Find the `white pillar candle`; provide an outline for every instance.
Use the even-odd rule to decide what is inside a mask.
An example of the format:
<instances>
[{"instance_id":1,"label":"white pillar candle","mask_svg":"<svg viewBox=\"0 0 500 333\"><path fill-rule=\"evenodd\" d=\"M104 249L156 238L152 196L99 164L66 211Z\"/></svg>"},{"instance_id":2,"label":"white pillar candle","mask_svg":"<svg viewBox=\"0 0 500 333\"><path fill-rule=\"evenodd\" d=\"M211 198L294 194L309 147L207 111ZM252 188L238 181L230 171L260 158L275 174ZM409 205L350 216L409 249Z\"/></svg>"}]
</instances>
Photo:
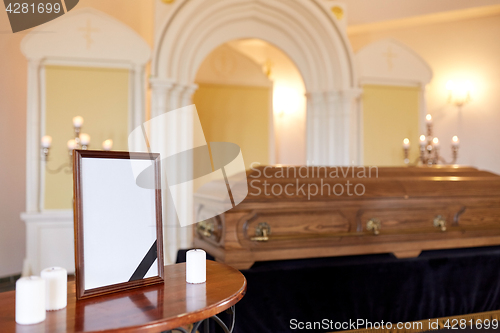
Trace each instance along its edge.
<instances>
[{"instance_id":1,"label":"white pillar candle","mask_svg":"<svg viewBox=\"0 0 500 333\"><path fill-rule=\"evenodd\" d=\"M25 325L40 323L46 319L45 298L46 297L45 290L45 280L40 277L34 276L20 278L16 283L16 302L15 307L16 311L15 316L16 323Z\"/></svg>"},{"instance_id":2,"label":"white pillar candle","mask_svg":"<svg viewBox=\"0 0 500 333\"><path fill-rule=\"evenodd\" d=\"M46 310L58 310L66 307L67 303L67 273L66 269L59 267L52 267L44 269L41 273L41 277L46 281Z\"/></svg>"},{"instance_id":3,"label":"white pillar candle","mask_svg":"<svg viewBox=\"0 0 500 333\"><path fill-rule=\"evenodd\" d=\"M186 257L186 283L202 283L206 282L206 251L199 249L195 249L187 252Z\"/></svg>"}]
</instances>

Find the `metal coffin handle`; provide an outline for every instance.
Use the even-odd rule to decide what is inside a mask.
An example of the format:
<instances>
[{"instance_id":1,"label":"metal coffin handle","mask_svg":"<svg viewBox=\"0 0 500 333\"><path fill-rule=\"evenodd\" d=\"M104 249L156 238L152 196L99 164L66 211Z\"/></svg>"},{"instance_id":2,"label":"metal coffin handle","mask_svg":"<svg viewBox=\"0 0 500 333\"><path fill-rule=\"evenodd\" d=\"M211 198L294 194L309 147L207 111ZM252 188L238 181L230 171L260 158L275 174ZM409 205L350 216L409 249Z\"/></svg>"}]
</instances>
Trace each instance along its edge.
<instances>
[{"instance_id":1,"label":"metal coffin handle","mask_svg":"<svg viewBox=\"0 0 500 333\"><path fill-rule=\"evenodd\" d=\"M259 223L255 229L255 237L251 237L250 239L251 241L266 242L269 240L269 236L271 233L271 229L270 225L265 222L261 222L263 223Z\"/></svg>"},{"instance_id":2,"label":"metal coffin handle","mask_svg":"<svg viewBox=\"0 0 500 333\"><path fill-rule=\"evenodd\" d=\"M199 222L196 226L196 229L199 234L203 236L208 238L212 236L214 234L215 228L214 222L210 219L206 220L204 220Z\"/></svg>"},{"instance_id":3,"label":"metal coffin handle","mask_svg":"<svg viewBox=\"0 0 500 333\"><path fill-rule=\"evenodd\" d=\"M381 224L379 219L373 218L366 222L366 228L368 231L372 231L374 235L379 235L381 227Z\"/></svg>"},{"instance_id":4,"label":"metal coffin handle","mask_svg":"<svg viewBox=\"0 0 500 333\"><path fill-rule=\"evenodd\" d=\"M433 223L434 227L439 228L440 228L441 231L444 232L447 230L446 226L446 222L445 218L441 215L438 215L434 218Z\"/></svg>"}]
</instances>

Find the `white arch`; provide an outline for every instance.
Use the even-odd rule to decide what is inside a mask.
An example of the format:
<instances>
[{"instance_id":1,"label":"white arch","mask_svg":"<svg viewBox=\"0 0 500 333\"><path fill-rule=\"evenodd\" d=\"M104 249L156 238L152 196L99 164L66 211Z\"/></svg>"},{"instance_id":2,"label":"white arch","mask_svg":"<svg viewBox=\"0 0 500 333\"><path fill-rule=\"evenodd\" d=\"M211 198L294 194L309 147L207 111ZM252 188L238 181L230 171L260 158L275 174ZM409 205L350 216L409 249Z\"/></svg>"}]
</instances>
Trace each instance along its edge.
<instances>
[{"instance_id":1,"label":"white arch","mask_svg":"<svg viewBox=\"0 0 500 333\"><path fill-rule=\"evenodd\" d=\"M172 78L184 83L192 82L201 61L217 46L228 41L241 38L261 38L279 47L292 58L303 75L307 90L312 92L321 90L344 89L352 87L355 77L352 61L352 56L346 36L340 29L335 19L319 1L237 0L196 0L194 1L178 1L164 23L155 48L153 60L153 74L160 78Z\"/></svg>"},{"instance_id":2,"label":"white arch","mask_svg":"<svg viewBox=\"0 0 500 333\"><path fill-rule=\"evenodd\" d=\"M152 65L152 117L191 103L191 96L197 87L194 83L196 73L203 59L216 47L231 40L246 38L259 38L273 44L281 49L293 60L303 77L307 93L307 158L309 164L332 165L347 164L358 160L358 122L354 100L359 94L353 56L346 36L325 2L317 0L179 0L173 3L157 35ZM179 151L190 146L189 129L192 125L179 123L174 130L178 131L175 150ZM181 245L188 246L189 236L181 236ZM162 140L159 133L156 140Z\"/></svg>"}]
</instances>

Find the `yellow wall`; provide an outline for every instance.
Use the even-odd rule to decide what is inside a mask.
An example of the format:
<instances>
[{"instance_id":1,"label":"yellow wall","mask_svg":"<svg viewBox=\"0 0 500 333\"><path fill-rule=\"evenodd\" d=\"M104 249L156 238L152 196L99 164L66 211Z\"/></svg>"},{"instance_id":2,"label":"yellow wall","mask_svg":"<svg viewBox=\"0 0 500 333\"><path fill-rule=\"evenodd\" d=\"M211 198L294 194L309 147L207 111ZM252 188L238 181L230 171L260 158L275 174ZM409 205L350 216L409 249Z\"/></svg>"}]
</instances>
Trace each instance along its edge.
<instances>
[{"instance_id":1,"label":"yellow wall","mask_svg":"<svg viewBox=\"0 0 500 333\"><path fill-rule=\"evenodd\" d=\"M269 150L269 112L271 93L271 88L263 87L237 86L233 85L199 84L199 88L193 96L193 101L196 106L207 143L221 141L237 143L241 148L246 168L250 168L251 162L259 162L263 164L268 164Z\"/></svg>"},{"instance_id":2,"label":"yellow wall","mask_svg":"<svg viewBox=\"0 0 500 333\"><path fill-rule=\"evenodd\" d=\"M72 124L72 117L79 115L84 118L82 132L91 135L90 149L101 149L102 140L112 139L114 143L113 150L127 150L128 122L128 103L129 75L128 70L120 69L46 66L46 101L45 134L52 136L53 140L47 167L53 169L69 161L68 152L66 142L74 136ZM57 174L52 174L46 171L45 178L44 209L72 209L72 173L61 172Z\"/></svg>"},{"instance_id":3,"label":"yellow wall","mask_svg":"<svg viewBox=\"0 0 500 333\"><path fill-rule=\"evenodd\" d=\"M417 158L419 150L419 137L418 126L419 104L419 88L413 87L404 87L373 85L365 85L363 88L363 95L362 99L363 107L364 161L365 165L393 166L402 165L404 157L402 146L402 142L404 138L409 138L412 146L410 150L410 159L412 162Z\"/></svg>"}]
</instances>

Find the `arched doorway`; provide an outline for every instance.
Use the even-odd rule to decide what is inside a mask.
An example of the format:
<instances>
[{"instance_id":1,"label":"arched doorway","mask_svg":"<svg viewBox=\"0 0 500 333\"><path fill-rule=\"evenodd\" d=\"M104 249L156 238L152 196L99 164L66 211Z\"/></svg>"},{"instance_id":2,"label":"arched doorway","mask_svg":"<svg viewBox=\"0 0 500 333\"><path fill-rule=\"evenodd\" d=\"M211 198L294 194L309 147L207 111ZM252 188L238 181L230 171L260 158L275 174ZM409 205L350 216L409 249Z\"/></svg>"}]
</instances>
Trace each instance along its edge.
<instances>
[{"instance_id":1,"label":"arched doorway","mask_svg":"<svg viewBox=\"0 0 500 333\"><path fill-rule=\"evenodd\" d=\"M157 34L158 38L153 55L151 84L152 90L152 102L151 117L191 104L191 98L198 85L194 84L196 74L203 60L217 47L229 41L248 38L257 38L275 45L290 57L300 71L306 88L307 104L307 122L306 149L307 163L313 165L345 165L359 162L359 122L355 100L360 94L353 62L353 58L347 38L327 4L319 0L301 0L291 1L269 0L179 0L172 4ZM175 142L163 143L161 133L151 133L152 140L176 152L191 149L191 123L180 119L175 129ZM178 247L188 247L191 243L191 231L185 228L165 236L172 253ZM167 221L176 218L166 216Z\"/></svg>"},{"instance_id":2,"label":"arched doorway","mask_svg":"<svg viewBox=\"0 0 500 333\"><path fill-rule=\"evenodd\" d=\"M305 147L306 139L306 106L305 87L300 73L294 63L279 49L261 39L233 40L218 47L202 62L195 79L198 88L191 99L196 107L204 133L207 142L216 141L232 142L239 145L243 153L246 170L259 165L279 164L296 165L306 165Z\"/></svg>"},{"instance_id":3,"label":"arched doorway","mask_svg":"<svg viewBox=\"0 0 500 333\"><path fill-rule=\"evenodd\" d=\"M358 160L358 121L356 112L353 106L355 98L359 95L351 50L345 34L339 26L330 10L323 2L315 0L279 1L243 0L183 0L174 2L159 33L158 43L153 54L152 73L153 102L151 117L190 104L192 95L196 88L193 83L200 64L214 48L226 42L237 39L258 38L275 45L286 53L295 63L303 77L308 99L307 112L307 160L309 164L330 165L349 164Z\"/></svg>"}]
</instances>

